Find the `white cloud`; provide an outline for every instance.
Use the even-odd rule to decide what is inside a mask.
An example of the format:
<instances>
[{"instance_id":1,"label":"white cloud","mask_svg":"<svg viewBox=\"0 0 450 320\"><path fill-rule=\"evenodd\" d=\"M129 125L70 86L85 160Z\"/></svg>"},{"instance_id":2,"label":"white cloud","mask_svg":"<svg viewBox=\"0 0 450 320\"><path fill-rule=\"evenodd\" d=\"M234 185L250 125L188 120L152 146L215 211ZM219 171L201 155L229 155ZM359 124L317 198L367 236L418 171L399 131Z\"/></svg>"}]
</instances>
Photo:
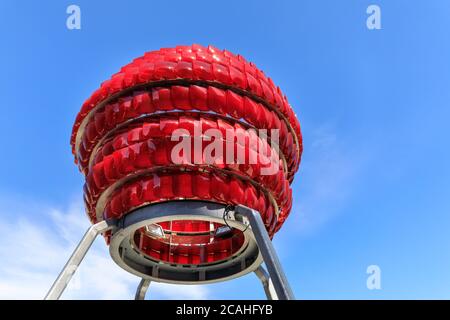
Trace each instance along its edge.
<instances>
[{"instance_id":1,"label":"white cloud","mask_svg":"<svg viewBox=\"0 0 450 320\"><path fill-rule=\"evenodd\" d=\"M0 299L42 299L53 282L64 264L89 225L80 201L73 201L66 210L53 208L43 205L27 203L19 198L10 198L2 197L0 201L0 232L1 236L0 245ZM116 265L109 256L108 249L103 239L99 237L94 244L63 295L62 299L132 299L140 279L126 272ZM210 294L208 289L204 286L179 286L156 283L152 283L147 295L151 299L206 299Z\"/></svg>"},{"instance_id":2,"label":"white cloud","mask_svg":"<svg viewBox=\"0 0 450 320\"><path fill-rule=\"evenodd\" d=\"M343 141L336 133L332 124L327 123L310 130L310 137L305 137L305 141L311 141L305 145L304 157L296 178L300 182L295 188L293 209L287 222L287 230L293 231L296 235L301 234L310 234L315 232L338 215L353 194L355 187L355 182L364 165L366 153Z\"/></svg>"}]
</instances>

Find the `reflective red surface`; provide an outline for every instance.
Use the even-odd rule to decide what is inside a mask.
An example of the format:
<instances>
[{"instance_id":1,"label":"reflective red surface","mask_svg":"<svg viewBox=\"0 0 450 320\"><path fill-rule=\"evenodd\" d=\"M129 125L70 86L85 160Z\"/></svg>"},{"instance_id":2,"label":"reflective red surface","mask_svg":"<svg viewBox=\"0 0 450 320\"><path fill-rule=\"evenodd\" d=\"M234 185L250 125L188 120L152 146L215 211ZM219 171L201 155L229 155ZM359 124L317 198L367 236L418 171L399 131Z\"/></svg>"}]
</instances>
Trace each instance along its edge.
<instances>
[{"instance_id":1,"label":"reflective red surface","mask_svg":"<svg viewBox=\"0 0 450 320\"><path fill-rule=\"evenodd\" d=\"M84 195L87 211L92 222L107 218L119 218L137 208L154 203L169 201L201 200L230 205L242 204L259 211L271 237L281 226L292 208L292 193L290 185L299 166L302 152L302 139L299 123L283 92L262 71L239 55L210 46L193 45L162 49L147 53L131 62L102 84L83 105L74 124L71 140L75 161L86 177ZM198 264L217 262L236 254L245 242L242 232L235 230L226 230L226 226L205 221L169 221L137 230L133 240L135 248L150 258L169 263ZM268 139L275 137L273 129L278 130L280 148L256 134L257 129L268 129ZM182 136L189 145L187 149L178 150L180 139L173 139L176 130L184 130ZM211 141L221 148L212 151ZM270 174L265 173L271 166L276 169ZM222 135L218 138L210 132L217 132Z\"/></svg>"}]
</instances>

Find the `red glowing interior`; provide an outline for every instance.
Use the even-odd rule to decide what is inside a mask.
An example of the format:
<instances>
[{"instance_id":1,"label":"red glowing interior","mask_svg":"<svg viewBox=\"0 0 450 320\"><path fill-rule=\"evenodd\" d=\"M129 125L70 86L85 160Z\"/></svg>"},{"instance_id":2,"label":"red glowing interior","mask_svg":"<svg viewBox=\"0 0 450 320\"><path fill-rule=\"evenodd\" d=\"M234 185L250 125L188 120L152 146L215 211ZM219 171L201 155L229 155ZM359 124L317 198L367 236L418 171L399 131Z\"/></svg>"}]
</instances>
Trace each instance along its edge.
<instances>
[{"instance_id":1,"label":"red glowing interior","mask_svg":"<svg viewBox=\"0 0 450 320\"><path fill-rule=\"evenodd\" d=\"M231 228L223 224L206 221L188 220L173 220L154 224L140 228L135 232L134 239L134 245L136 249L146 256L156 260L168 263L197 265L202 264L214 263L225 260L235 254L244 245L244 234L239 230Z\"/></svg>"}]
</instances>

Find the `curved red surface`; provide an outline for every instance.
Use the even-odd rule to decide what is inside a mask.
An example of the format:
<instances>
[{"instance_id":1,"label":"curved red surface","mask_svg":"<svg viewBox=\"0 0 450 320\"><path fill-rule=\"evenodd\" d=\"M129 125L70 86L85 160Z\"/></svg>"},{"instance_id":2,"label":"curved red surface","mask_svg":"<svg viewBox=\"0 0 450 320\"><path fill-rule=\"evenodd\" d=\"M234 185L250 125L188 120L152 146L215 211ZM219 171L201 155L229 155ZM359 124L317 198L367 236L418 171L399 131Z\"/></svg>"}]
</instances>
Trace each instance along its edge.
<instances>
[{"instance_id":1,"label":"curved red surface","mask_svg":"<svg viewBox=\"0 0 450 320\"><path fill-rule=\"evenodd\" d=\"M203 200L230 205L242 204L259 211L271 237L281 226L292 208L292 193L290 185L299 166L303 147L299 123L286 97L262 71L239 55L209 46L192 45L161 49L147 53L131 62L102 84L83 105L74 123L71 141L75 161L86 176L84 195L88 214L92 222L111 217L118 218L141 206L166 201ZM134 245L148 257L171 263L189 263L194 264L216 262L235 254L243 242L242 234L233 231L229 239L216 239L207 229L221 228L206 221L174 221L159 224L165 235L158 239L142 230L135 234ZM228 156L238 162L233 153L241 149L247 160L252 157L257 161L250 163L235 163L207 162L201 155L209 146L204 140L188 155L182 154L182 163L172 160L171 154L178 142L171 139L176 129L184 129L191 144L199 137L208 136L209 128L224 133L232 132L244 140L221 138L215 141L223 146L224 157ZM279 133L279 150L274 149L274 145L254 135L249 129L268 129L277 129ZM272 160L276 171L267 175L261 174ZM170 234L171 243L163 239Z\"/></svg>"}]
</instances>

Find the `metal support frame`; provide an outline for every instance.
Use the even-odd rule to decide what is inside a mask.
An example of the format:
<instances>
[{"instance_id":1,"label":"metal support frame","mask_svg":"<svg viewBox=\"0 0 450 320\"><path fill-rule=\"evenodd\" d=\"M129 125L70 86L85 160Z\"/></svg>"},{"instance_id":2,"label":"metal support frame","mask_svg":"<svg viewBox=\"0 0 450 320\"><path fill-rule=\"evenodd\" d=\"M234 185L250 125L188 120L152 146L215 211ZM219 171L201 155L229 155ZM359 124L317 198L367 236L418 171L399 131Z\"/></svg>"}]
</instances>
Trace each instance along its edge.
<instances>
[{"instance_id":1,"label":"metal support frame","mask_svg":"<svg viewBox=\"0 0 450 320\"><path fill-rule=\"evenodd\" d=\"M93 225L88 229L69 259L50 289L44 299L45 300L58 300L67 286L73 275L76 271L92 244L98 235L111 229L114 225L109 224L108 221L102 221Z\"/></svg>"},{"instance_id":2,"label":"metal support frame","mask_svg":"<svg viewBox=\"0 0 450 320\"><path fill-rule=\"evenodd\" d=\"M290 300L295 298L284 273L274 248L258 211L254 210L242 205L239 205L234 208L234 219L250 227L263 260L267 268L267 272L260 263L253 271L262 283L267 298L271 300ZM55 300L59 299L87 252L98 235L121 226L124 221L109 220L107 221L102 221L91 226L87 231L74 251L59 275L48 292L44 299L47 300ZM142 278L137 289L135 296L135 300L144 300L147 291L152 279Z\"/></svg>"},{"instance_id":3,"label":"metal support frame","mask_svg":"<svg viewBox=\"0 0 450 320\"><path fill-rule=\"evenodd\" d=\"M266 296L268 300L278 300L278 297L275 291L275 289L271 280L270 277L265 269L264 269L261 264L254 272L261 282L263 286Z\"/></svg>"},{"instance_id":4,"label":"metal support frame","mask_svg":"<svg viewBox=\"0 0 450 320\"><path fill-rule=\"evenodd\" d=\"M202 284L218 282L233 279L254 271L263 261L262 257L251 228L246 224L234 218L234 211L227 210L225 205L212 202L193 200L183 200L166 202L145 206L137 209L118 220L117 228L112 231L109 249L112 259L123 269L141 278L150 279L151 281L176 284ZM148 225L164 222L171 220L194 220L214 222L220 224L226 224L230 227L243 232L244 243L233 255L214 263L206 263L192 266L175 263L165 263L141 253L134 245L134 235L137 230Z\"/></svg>"},{"instance_id":5,"label":"metal support frame","mask_svg":"<svg viewBox=\"0 0 450 320\"><path fill-rule=\"evenodd\" d=\"M141 280L138 286L135 296L135 300L145 300L146 293L150 285L151 281L152 280L146 279L141 279Z\"/></svg>"},{"instance_id":6,"label":"metal support frame","mask_svg":"<svg viewBox=\"0 0 450 320\"><path fill-rule=\"evenodd\" d=\"M269 285L272 281L277 298L281 300L291 300L295 298L281 266L281 264L271 241L265 227L259 212L245 206L239 205L235 207L235 213L237 217L241 216L248 219L257 243L270 276Z\"/></svg>"}]
</instances>

